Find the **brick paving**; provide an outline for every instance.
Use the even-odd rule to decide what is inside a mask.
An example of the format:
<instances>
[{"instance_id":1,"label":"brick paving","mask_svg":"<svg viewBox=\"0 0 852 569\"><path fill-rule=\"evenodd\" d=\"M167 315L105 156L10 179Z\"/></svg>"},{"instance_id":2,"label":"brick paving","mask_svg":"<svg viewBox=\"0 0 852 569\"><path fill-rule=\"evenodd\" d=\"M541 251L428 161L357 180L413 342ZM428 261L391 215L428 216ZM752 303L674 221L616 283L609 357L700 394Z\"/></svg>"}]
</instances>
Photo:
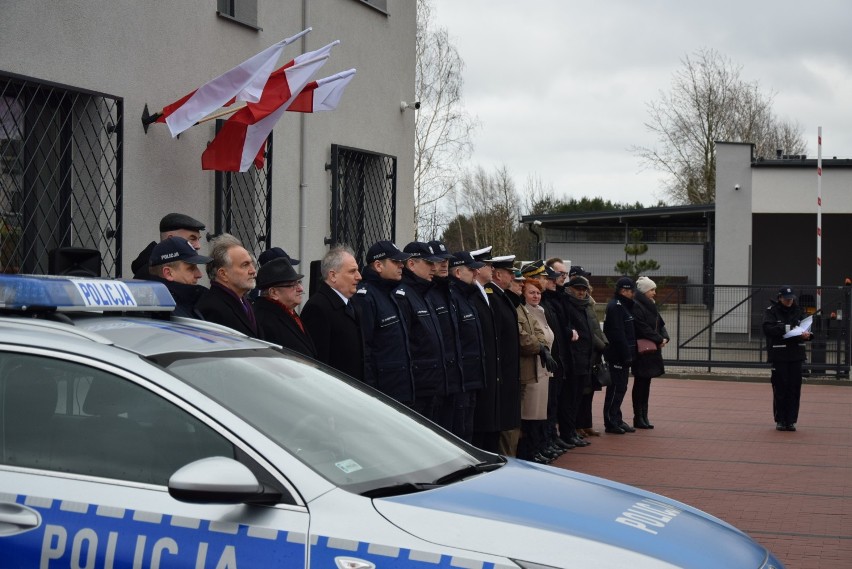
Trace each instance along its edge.
<instances>
[{"instance_id":1,"label":"brick paving","mask_svg":"<svg viewBox=\"0 0 852 569\"><path fill-rule=\"evenodd\" d=\"M656 428L625 435L604 434L590 439L593 445L567 452L552 465L624 482L689 504L735 525L771 550L790 569L852 568L852 386L847 382L830 385L803 385L798 432L776 432L771 411L771 388L768 382L742 382L657 378L652 381L650 417ZM602 395L596 394L594 408L595 427L603 432L601 416ZM633 419L629 390L623 408L626 420Z\"/></svg>"}]
</instances>

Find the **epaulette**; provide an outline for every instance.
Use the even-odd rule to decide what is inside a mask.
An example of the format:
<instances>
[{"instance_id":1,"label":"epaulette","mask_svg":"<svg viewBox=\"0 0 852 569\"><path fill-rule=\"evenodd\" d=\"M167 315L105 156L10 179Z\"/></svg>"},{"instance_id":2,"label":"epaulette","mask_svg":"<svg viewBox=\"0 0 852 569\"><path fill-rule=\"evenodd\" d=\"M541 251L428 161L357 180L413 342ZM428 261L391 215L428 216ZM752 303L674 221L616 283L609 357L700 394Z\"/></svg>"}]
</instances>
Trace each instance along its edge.
<instances>
[{"instance_id":1,"label":"epaulette","mask_svg":"<svg viewBox=\"0 0 852 569\"><path fill-rule=\"evenodd\" d=\"M394 291L396 295L405 296L405 291L401 289L398 289Z\"/></svg>"},{"instance_id":2,"label":"epaulette","mask_svg":"<svg viewBox=\"0 0 852 569\"><path fill-rule=\"evenodd\" d=\"M367 289L365 288L361 288L356 291L356 294L367 294Z\"/></svg>"},{"instance_id":3,"label":"epaulette","mask_svg":"<svg viewBox=\"0 0 852 569\"><path fill-rule=\"evenodd\" d=\"M484 287L484 291L488 294L493 294L493 291L491 287Z\"/></svg>"}]
</instances>

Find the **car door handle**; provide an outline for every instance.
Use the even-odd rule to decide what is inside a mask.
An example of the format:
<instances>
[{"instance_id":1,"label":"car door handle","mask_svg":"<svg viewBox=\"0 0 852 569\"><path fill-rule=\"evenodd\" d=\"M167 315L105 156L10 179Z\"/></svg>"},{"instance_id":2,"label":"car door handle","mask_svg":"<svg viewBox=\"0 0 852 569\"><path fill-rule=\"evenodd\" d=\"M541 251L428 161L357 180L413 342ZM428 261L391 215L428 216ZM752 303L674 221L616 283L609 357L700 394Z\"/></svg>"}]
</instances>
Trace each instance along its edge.
<instances>
[{"instance_id":1,"label":"car door handle","mask_svg":"<svg viewBox=\"0 0 852 569\"><path fill-rule=\"evenodd\" d=\"M0 536L7 536L31 530L39 526L41 522L41 517L36 511L24 506L14 503L4 502L0 502Z\"/></svg>"}]
</instances>

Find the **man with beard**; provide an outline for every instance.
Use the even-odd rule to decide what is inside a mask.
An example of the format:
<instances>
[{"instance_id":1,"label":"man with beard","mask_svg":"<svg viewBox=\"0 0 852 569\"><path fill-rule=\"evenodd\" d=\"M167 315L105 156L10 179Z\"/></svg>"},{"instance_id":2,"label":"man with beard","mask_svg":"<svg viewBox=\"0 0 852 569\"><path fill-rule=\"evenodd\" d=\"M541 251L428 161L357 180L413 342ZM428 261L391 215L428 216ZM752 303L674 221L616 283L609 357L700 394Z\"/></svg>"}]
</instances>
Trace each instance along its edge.
<instances>
[{"instance_id":1,"label":"man with beard","mask_svg":"<svg viewBox=\"0 0 852 569\"><path fill-rule=\"evenodd\" d=\"M211 286L195 306L206 320L227 326L252 337L259 337L253 308L245 296L255 287L257 273L252 256L233 235L224 233L211 241L211 253L212 261L207 264L207 271Z\"/></svg>"},{"instance_id":2,"label":"man with beard","mask_svg":"<svg viewBox=\"0 0 852 569\"><path fill-rule=\"evenodd\" d=\"M376 388L396 400L409 405L414 403L415 393L412 375L407 330L392 292L401 282L404 261L411 257L389 241L378 241L369 248L366 258L367 264L362 273L363 278L352 300L359 315L364 346L364 382Z\"/></svg>"}]
</instances>

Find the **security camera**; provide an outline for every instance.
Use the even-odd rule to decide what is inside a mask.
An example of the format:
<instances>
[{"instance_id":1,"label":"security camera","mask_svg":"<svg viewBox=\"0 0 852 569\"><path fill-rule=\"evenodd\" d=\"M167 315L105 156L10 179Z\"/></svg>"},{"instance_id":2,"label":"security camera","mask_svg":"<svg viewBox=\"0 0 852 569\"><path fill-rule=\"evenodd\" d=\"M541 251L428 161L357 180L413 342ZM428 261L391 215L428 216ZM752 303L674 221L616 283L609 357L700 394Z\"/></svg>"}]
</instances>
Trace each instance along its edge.
<instances>
[{"instance_id":1,"label":"security camera","mask_svg":"<svg viewBox=\"0 0 852 569\"><path fill-rule=\"evenodd\" d=\"M421 103L419 101L415 102L408 102L402 101L400 104L400 109L403 113L406 109L412 109L417 110L421 107Z\"/></svg>"},{"instance_id":2,"label":"security camera","mask_svg":"<svg viewBox=\"0 0 852 569\"><path fill-rule=\"evenodd\" d=\"M734 187L735 190L739 190L740 189L740 185L738 184L737 183Z\"/></svg>"}]
</instances>

